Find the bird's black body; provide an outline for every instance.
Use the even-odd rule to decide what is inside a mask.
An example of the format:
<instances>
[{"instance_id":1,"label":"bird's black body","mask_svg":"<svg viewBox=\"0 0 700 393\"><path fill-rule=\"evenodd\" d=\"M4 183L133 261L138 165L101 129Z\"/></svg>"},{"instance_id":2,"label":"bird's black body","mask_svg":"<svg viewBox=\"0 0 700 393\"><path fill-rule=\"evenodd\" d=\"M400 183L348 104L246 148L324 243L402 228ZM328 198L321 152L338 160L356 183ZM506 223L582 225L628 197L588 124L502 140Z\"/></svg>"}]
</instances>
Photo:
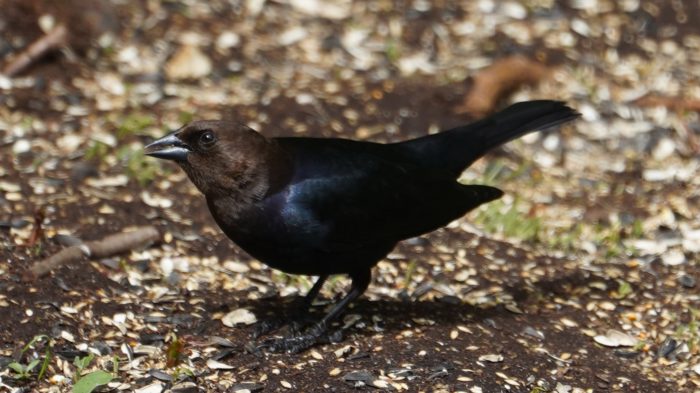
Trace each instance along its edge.
<instances>
[{"instance_id":1,"label":"bird's black body","mask_svg":"<svg viewBox=\"0 0 700 393\"><path fill-rule=\"evenodd\" d=\"M355 270L370 268L390 252L398 241L432 231L447 224L480 204L501 197L501 192L493 187L459 184L450 174L421 166L419 162L406 159L402 145L386 145L334 139L281 138L276 140L282 150L291 157L290 163L293 174L286 186L249 206L241 212L235 224L217 221L219 225L232 240L253 256L273 267L289 273L313 275L348 273ZM224 216L228 204L224 198L207 198L214 217Z\"/></svg>"},{"instance_id":2,"label":"bird's black body","mask_svg":"<svg viewBox=\"0 0 700 393\"><path fill-rule=\"evenodd\" d=\"M478 122L436 134L394 144L382 144L341 139L301 138L265 138L245 127L224 122L195 122L148 147L150 155L176 160L205 195L211 212L217 223L230 239L257 259L277 269L294 274L320 275L319 283L308 296L314 297L329 274L349 274L353 279L353 291L324 320L320 330L368 285L372 267L389 253L399 241L438 229L483 203L499 198L503 192L490 186L460 184L456 180L463 170L491 149L531 131L556 125L576 118L578 114L558 101L532 101L517 104ZM300 341L297 336L283 348L296 349Z\"/></svg>"}]
</instances>

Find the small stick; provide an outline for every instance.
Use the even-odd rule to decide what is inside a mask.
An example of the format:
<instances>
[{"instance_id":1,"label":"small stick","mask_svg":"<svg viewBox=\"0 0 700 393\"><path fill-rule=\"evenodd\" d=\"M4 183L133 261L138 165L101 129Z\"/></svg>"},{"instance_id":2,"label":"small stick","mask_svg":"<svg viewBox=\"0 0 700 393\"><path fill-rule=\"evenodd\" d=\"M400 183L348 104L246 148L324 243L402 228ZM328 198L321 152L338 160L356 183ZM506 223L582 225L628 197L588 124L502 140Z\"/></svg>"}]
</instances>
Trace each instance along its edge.
<instances>
[{"instance_id":1,"label":"small stick","mask_svg":"<svg viewBox=\"0 0 700 393\"><path fill-rule=\"evenodd\" d=\"M44 213L42 208L40 208L35 211L34 218L34 225L29 239L27 243L28 247L32 247L38 242L43 240L44 230L43 232L42 223L44 219Z\"/></svg>"},{"instance_id":2,"label":"small stick","mask_svg":"<svg viewBox=\"0 0 700 393\"><path fill-rule=\"evenodd\" d=\"M36 263L26 271L23 277L25 281L30 281L47 274L52 270L63 265L81 260L85 256L93 258L103 258L128 251L140 247L160 239L160 234L154 226L144 226L128 232L123 232L109 235L100 240L86 242L82 244L66 248L51 256Z\"/></svg>"},{"instance_id":3,"label":"small stick","mask_svg":"<svg viewBox=\"0 0 700 393\"><path fill-rule=\"evenodd\" d=\"M46 34L35 41L27 48L15 57L3 68L2 72L6 77L11 77L21 72L36 60L46 53L67 43L67 30L64 24L59 24Z\"/></svg>"},{"instance_id":4,"label":"small stick","mask_svg":"<svg viewBox=\"0 0 700 393\"><path fill-rule=\"evenodd\" d=\"M690 111L700 113L700 100L674 96L663 96L650 94L642 97L632 102L634 104L641 107L663 107L669 110L678 113L686 112ZM676 128L681 137L687 141L686 146L679 146L679 151L685 154L697 154L700 150L700 142L693 131L685 124L681 122L679 127Z\"/></svg>"},{"instance_id":5,"label":"small stick","mask_svg":"<svg viewBox=\"0 0 700 393\"><path fill-rule=\"evenodd\" d=\"M656 107L661 106L674 111L691 111L700 112L700 100L688 99L680 97L673 97L653 95L647 95L640 98L633 102L635 104L642 107Z\"/></svg>"}]
</instances>

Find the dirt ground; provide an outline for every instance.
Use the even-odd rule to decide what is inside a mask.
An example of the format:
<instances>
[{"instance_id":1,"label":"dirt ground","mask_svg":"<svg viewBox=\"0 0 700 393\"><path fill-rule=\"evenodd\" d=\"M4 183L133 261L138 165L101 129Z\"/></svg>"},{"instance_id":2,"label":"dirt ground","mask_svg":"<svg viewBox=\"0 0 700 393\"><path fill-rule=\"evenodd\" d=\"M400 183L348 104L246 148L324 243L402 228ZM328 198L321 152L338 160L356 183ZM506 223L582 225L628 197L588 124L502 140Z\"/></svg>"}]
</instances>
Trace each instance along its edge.
<instances>
[{"instance_id":1,"label":"dirt ground","mask_svg":"<svg viewBox=\"0 0 700 393\"><path fill-rule=\"evenodd\" d=\"M177 0L66 2L0 0L0 71L32 43L61 24L68 28L67 41L12 77L0 76L0 392L68 392L82 375L101 370L113 375L100 391L176 392L393 391L422 392L700 392L699 278L700 274L700 27L693 20L700 12L700 1L429 1ZM300 354L271 354L250 336L255 324L234 322L242 315L258 320L281 314L312 285L312 278L284 275L253 260L218 231L201 196L178 168L143 156L143 145L192 119L229 118L245 123L267 135L343 137L384 142L398 141L473 121L475 116L461 112L479 74L496 60L518 53L547 65L547 77L534 86L520 86L499 104L539 98L564 100L583 114L577 123L517 140L489 154L462 175L462 182L498 185L506 196L431 234L403 242L375 268L371 287L334 328L343 332L342 342L317 346ZM44 277L25 280L27 268L77 241L95 240L144 225L156 226L161 240L111 257L86 259L57 268ZM318 316L343 293L349 281L341 276L328 282L313 313ZM73 362L90 354L95 357L80 371ZM24 375L16 369L37 359L39 364Z\"/></svg>"}]
</instances>

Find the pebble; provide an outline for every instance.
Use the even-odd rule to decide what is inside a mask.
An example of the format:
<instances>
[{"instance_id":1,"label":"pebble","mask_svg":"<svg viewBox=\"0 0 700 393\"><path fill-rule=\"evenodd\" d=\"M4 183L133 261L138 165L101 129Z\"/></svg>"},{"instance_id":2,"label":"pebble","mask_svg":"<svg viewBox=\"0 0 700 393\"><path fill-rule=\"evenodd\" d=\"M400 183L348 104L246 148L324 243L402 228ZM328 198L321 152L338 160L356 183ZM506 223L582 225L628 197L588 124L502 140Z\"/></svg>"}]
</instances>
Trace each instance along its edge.
<instances>
[{"instance_id":1,"label":"pebble","mask_svg":"<svg viewBox=\"0 0 700 393\"><path fill-rule=\"evenodd\" d=\"M25 227L31 223L30 221L23 219L16 218L9 221L0 221L0 227L12 228L16 229L20 229Z\"/></svg>"},{"instance_id":2,"label":"pebble","mask_svg":"<svg viewBox=\"0 0 700 393\"><path fill-rule=\"evenodd\" d=\"M428 54L424 53L418 53L411 55L399 58L398 67L403 75L408 76L418 72L425 74L434 74L436 70L436 66L429 58Z\"/></svg>"},{"instance_id":3,"label":"pebble","mask_svg":"<svg viewBox=\"0 0 700 393\"><path fill-rule=\"evenodd\" d=\"M4 75L0 75L0 89L3 90L8 90L12 89L13 85L12 79L9 78Z\"/></svg>"},{"instance_id":4,"label":"pebble","mask_svg":"<svg viewBox=\"0 0 700 393\"><path fill-rule=\"evenodd\" d=\"M632 247L647 255L656 255L665 253L667 249L667 245L659 241L646 239L635 239L625 243L627 243Z\"/></svg>"},{"instance_id":5,"label":"pebble","mask_svg":"<svg viewBox=\"0 0 700 393\"><path fill-rule=\"evenodd\" d=\"M149 385L148 385L138 389L134 390L135 393L161 393L163 390L163 385L160 383L154 383Z\"/></svg>"},{"instance_id":6,"label":"pebble","mask_svg":"<svg viewBox=\"0 0 700 393\"><path fill-rule=\"evenodd\" d=\"M547 150L551 152L555 151L561 146L560 137L557 135L552 133L546 136L543 142L543 147Z\"/></svg>"},{"instance_id":7,"label":"pebble","mask_svg":"<svg viewBox=\"0 0 700 393\"><path fill-rule=\"evenodd\" d=\"M63 330L60 333L60 338L72 343L75 343L75 336L71 333L67 331Z\"/></svg>"},{"instance_id":8,"label":"pebble","mask_svg":"<svg viewBox=\"0 0 700 393\"><path fill-rule=\"evenodd\" d=\"M366 383L370 382L374 380L374 376L368 371L362 370L357 371L353 371L346 374L342 377L345 381L354 382L361 381Z\"/></svg>"},{"instance_id":9,"label":"pebble","mask_svg":"<svg viewBox=\"0 0 700 393\"><path fill-rule=\"evenodd\" d=\"M160 351L158 347L150 345L142 345L140 344L133 348L133 353L135 354L142 355L153 356L157 355Z\"/></svg>"},{"instance_id":10,"label":"pebble","mask_svg":"<svg viewBox=\"0 0 700 393\"><path fill-rule=\"evenodd\" d=\"M147 205L153 207L159 207L157 208L167 209L173 206L173 201L170 199L145 191L143 191L140 195L142 201Z\"/></svg>"},{"instance_id":11,"label":"pebble","mask_svg":"<svg viewBox=\"0 0 700 393\"><path fill-rule=\"evenodd\" d=\"M90 186L98 188L115 187L125 186L129 182L129 178L124 174L115 176L96 178L90 178L86 179L86 183Z\"/></svg>"},{"instance_id":12,"label":"pebble","mask_svg":"<svg viewBox=\"0 0 700 393\"><path fill-rule=\"evenodd\" d=\"M58 385L62 385L67 379L64 375L58 374L56 374L52 376L51 377L49 380L52 384Z\"/></svg>"},{"instance_id":13,"label":"pebble","mask_svg":"<svg viewBox=\"0 0 700 393\"><path fill-rule=\"evenodd\" d=\"M120 76L114 73L106 73L99 75L96 79L100 87L109 93L116 96L120 96L126 94L126 88Z\"/></svg>"},{"instance_id":14,"label":"pebble","mask_svg":"<svg viewBox=\"0 0 700 393\"><path fill-rule=\"evenodd\" d=\"M612 352L617 356L622 358L631 359L632 359L640 355L641 352L637 351L622 349L616 349Z\"/></svg>"},{"instance_id":15,"label":"pebble","mask_svg":"<svg viewBox=\"0 0 700 393\"><path fill-rule=\"evenodd\" d=\"M278 43L282 46L286 46L294 44L300 41L305 38L308 33L306 29L302 27L295 27L285 31L280 35L278 39Z\"/></svg>"},{"instance_id":16,"label":"pebble","mask_svg":"<svg viewBox=\"0 0 700 393\"><path fill-rule=\"evenodd\" d=\"M226 261L222 264L225 269L235 273L247 273L250 269L248 265L244 263L235 261Z\"/></svg>"},{"instance_id":17,"label":"pebble","mask_svg":"<svg viewBox=\"0 0 700 393\"><path fill-rule=\"evenodd\" d=\"M389 386L388 382L383 380L377 379L375 379L369 383L370 386L381 389L385 389L389 387Z\"/></svg>"},{"instance_id":18,"label":"pebble","mask_svg":"<svg viewBox=\"0 0 700 393\"><path fill-rule=\"evenodd\" d=\"M259 392L263 390L264 389L264 385L262 385L250 382L245 382L234 385L233 385L231 389L235 392L241 392L244 390L246 390L250 392Z\"/></svg>"},{"instance_id":19,"label":"pebble","mask_svg":"<svg viewBox=\"0 0 700 393\"><path fill-rule=\"evenodd\" d=\"M545 336L543 332L530 326L526 326L523 330L523 334L543 340L545 339Z\"/></svg>"},{"instance_id":20,"label":"pebble","mask_svg":"<svg viewBox=\"0 0 700 393\"><path fill-rule=\"evenodd\" d=\"M474 275L475 273L468 269L464 269L462 270L461 270L456 274L454 278L456 281L463 282L467 281L470 277Z\"/></svg>"},{"instance_id":21,"label":"pebble","mask_svg":"<svg viewBox=\"0 0 700 393\"><path fill-rule=\"evenodd\" d=\"M223 359L228 357L235 352L236 352L236 349L232 348L224 348L212 354L210 359L217 361L221 361Z\"/></svg>"},{"instance_id":22,"label":"pebble","mask_svg":"<svg viewBox=\"0 0 700 393\"><path fill-rule=\"evenodd\" d=\"M211 336L209 340L209 345L221 346L223 347L234 348L235 344L230 340L222 337L216 336Z\"/></svg>"},{"instance_id":23,"label":"pebble","mask_svg":"<svg viewBox=\"0 0 700 393\"><path fill-rule=\"evenodd\" d=\"M215 46L219 49L227 49L238 46L240 43L240 36L236 33L232 31L224 31L217 37Z\"/></svg>"},{"instance_id":24,"label":"pebble","mask_svg":"<svg viewBox=\"0 0 700 393\"><path fill-rule=\"evenodd\" d=\"M512 1L508 1L510 2L503 3L501 7L502 13L511 18L521 20L526 18L528 13L526 8L522 4Z\"/></svg>"},{"instance_id":25,"label":"pebble","mask_svg":"<svg viewBox=\"0 0 700 393\"><path fill-rule=\"evenodd\" d=\"M175 271L180 272L190 272L189 261L185 258L181 257L175 258L166 257L161 259L160 263L160 267L162 271L164 276L168 276Z\"/></svg>"},{"instance_id":26,"label":"pebble","mask_svg":"<svg viewBox=\"0 0 700 393\"><path fill-rule=\"evenodd\" d=\"M605 335L598 335L594 337L594 341L602 345L609 347L629 346L633 346L637 344L638 340L626 333L613 329L609 329Z\"/></svg>"},{"instance_id":27,"label":"pebble","mask_svg":"<svg viewBox=\"0 0 700 393\"><path fill-rule=\"evenodd\" d=\"M172 393L199 393L203 391L197 387L197 385L191 382L184 382L177 384L172 387Z\"/></svg>"},{"instance_id":28,"label":"pebble","mask_svg":"<svg viewBox=\"0 0 700 393\"><path fill-rule=\"evenodd\" d=\"M15 362L15 359L14 359L10 357L0 356L0 369L5 369L8 364Z\"/></svg>"},{"instance_id":29,"label":"pebble","mask_svg":"<svg viewBox=\"0 0 700 393\"><path fill-rule=\"evenodd\" d=\"M309 15L338 20L346 18L350 16L352 9L352 2L348 0L336 0L332 1L326 0L289 0L289 4L297 11Z\"/></svg>"},{"instance_id":30,"label":"pebble","mask_svg":"<svg viewBox=\"0 0 700 393\"><path fill-rule=\"evenodd\" d=\"M683 252L677 249L673 249L663 254L661 258L664 265L669 266L675 266L680 265L686 262L686 258Z\"/></svg>"},{"instance_id":31,"label":"pebble","mask_svg":"<svg viewBox=\"0 0 700 393\"><path fill-rule=\"evenodd\" d=\"M45 33L47 33L55 27L56 21L54 16L50 14L42 14L38 19L38 24L41 30Z\"/></svg>"},{"instance_id":32,"label":"pebble","mask_svg":"<svg viewBox=\"0 0 700 393\"><path fill-rule=\"evenodd\" d=\"M13 144L12 148L12 152L16 155L22 154L30 151L31 149L31 144L28 140L24 139L19 139Z\"/></svg>"},{"instance_id":33,"label":"pebble","mask_svg":"<svg viewBox=\"0 0 700 393\"><path fill-rule=\"evenodd\" d=\"M240 308L235 310L228 313L222 318L222 322L225 326L229 327L233 327L238 324L242 324L249 325L257 322L256 316L250 311L244 308Z\"/></svg>"},{"instance_id":34,"label":"pebble","mask_svg":"<svg viewBox=\"0 0 700 393\"><path fill-rule=\"evenodd\" d=\"M340 374L341 373L341 369L336 367L329 371L329 375L332 376L336 376Z\"/></svg>"},{"instance_id":35,"label":"pebble","mask_svg":"<svg viewBox=\"0 0 700 393\"><path fill-rule=\"evenodd\" d=\"M643 171L643 176L644 180L652 182L663 181L667 181L671 180L675 178L678 172L678 168L669 167L671 168L657 169L647 169Z\"/></svg>"},{"instance_id":36,"label":"pebble","mask_svg":"<svg viewBox=\"0 0 700 393\"><path fill-rule=\"evenodd\" d=\"M96 166L91 163L82 161L74 164L74 165L71 169L71 174L70 176L72 181L78 183L89 177L95 178L99 176L99 172Z\"/></svg>"},{"instance_id":37,"label":"pebble","mask_svg":"<svg viewBox=\"0 0 700 393\"><path fill-rule=\"evenodd\" d=\"M212 70L212 63L208 56L201 51L198 46L190 45L185 45L180 48L165 66L166 75L171 79L179 80L190 79L198 79L210 74Z\"/></svg>"},{"instance_id":38,"label":"pebble","mask_svg":"<svg viewBox=\"0 0 700 393\"><path fill-rule=\"evenodd\" d=\"M678 281L683 287L691 289L695 287L696 285L696 279L692 276L686 274L682 274L682 275L678 277Z\"/></svg>"},{"instance_id":39,"label":"pebble","mask_svg":"<svg viewBox=\"0 0 700 393\"><path fill-rule=\"evenodd\" d=\"M662 161L670 157L674 154L676 150L676 146L675 142L671 139L667 137L660 139L654 148L652 152L652 157L658 161Z\"/></svg>"},{"instance_id":40,"label":"pebble","mask_svg":"<svg viewBox=\"0 0 700 393\"><path fill-rule=\"evenodd\" d=\"M370 356L369 352L359 351L355 353L348 356L347 355L347 360L351 361L360 359L369 358Z\"/></svg>"},{"instance_id":41,"label":"pebble","mask_svg":"<svg viewBox=\"0 0 700 393\"><path fill-rule=\"evenodd\" d=\"M488 355L483 355L479 356L478 360L480 361L484 361L494 363L502 362L504 359L503 355L497 354L486 354Z\"/></svg>"},{"instance_id":42,"label":"pebble","mask_svg":"<svg viewBox=\"0 0 700 393\"><path fill-rule=\"evenodd\" d=\"M117 60L123 63L132 63L138 60L139 56L139 52L136 46L130 45L132 46L127 46L120 50L117 55Z\"/></svg>"},{"instance_id":43,"label":"pebble","mask_svg":"<svg viewBox=\"0 0 700 393\"><path fill-rule=\"evenodd\" d=\"M112 350L110 346L106 343L102 341L97 341L92 344L92 347L98 351L103 357L112 353Z\"/></svg>"},{"instance_id":44,"label":"pebble","mask_svg":"<svg viewBox=\"0 0 700 393\"><path fill-rule=\"evenodd\" d=\"M228 364L223 363L213 359L208 359L206 363L208 368L213 369L220 369L225 370L232 369L235 367Z\"/></svg>"},{"instance_id":45,"label":"pebble","mask_svg":"<svg viewBox=\"0 0 700 393\"><path fill-rule=\"evenodd\" d=\"M700 253L700 229L682 229L683 234L682 245L683 249L687 252L694 253Z\"/></svg>"},{"instance_id":46,"label":"pebble","mask_svg":"<svg viewBox=\"0 0 700 393\"><path fill-rule=\"evenodd\" d=\"M161 370L157 369L152 369L148 371L148 374L157 379L166 382L171 382L173 379L172 375L169 374Z\"/></svg>"},{"instance_id":47,"label":"pebble","mask_svg":"<svg viewBox=\"0 0 700 393\"><path fill-rule=\"evenodd\" d=\"M590 26L583 20L579 18L574 18L571 22L571 29L575 32L581 35L586 37L590 35Z\"/></svg>"},{"instance_id":48,"label":"pebble","mask_svg":"<svg viewBox=\"0 0 700 393\"><path fill-rule=\"evenodd\" d=\"M678 342L674 339L670 337L667 337L660 346L657 352L657 356L666 358L677 348L678 344Z\"/></svg>"}]
</instances>

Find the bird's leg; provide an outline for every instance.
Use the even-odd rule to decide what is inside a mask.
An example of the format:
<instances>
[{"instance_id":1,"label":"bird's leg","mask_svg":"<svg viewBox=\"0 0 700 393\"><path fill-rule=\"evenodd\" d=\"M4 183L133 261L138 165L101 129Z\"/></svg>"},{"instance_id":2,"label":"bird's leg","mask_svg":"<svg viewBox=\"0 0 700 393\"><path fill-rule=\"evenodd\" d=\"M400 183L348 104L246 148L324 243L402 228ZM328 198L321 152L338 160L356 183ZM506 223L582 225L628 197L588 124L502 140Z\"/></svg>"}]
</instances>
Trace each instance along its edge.
<instances>
[{"instance_id":1,"label":"bird's leg","mask_svg":"<svg viewBox=\"0 0 700 393\"><path fill-rule=\"evenodd\" d=\"M329 275L320 275L308 293L299 301L293 307L293 311L290 317L280 316L261 321L256 327L253 333L253 337L256 338L260 336L276 330L289 324L291 332L295 333L299 332L304 323L313 300L316 298Z\"/></svg>"},{"instance_id":2,"label":"bird's leg","mask_svg":"<svg viewBox=\"0 0 700 393\"><path fill-rule=\"evenodd\" d=\"M348 306L353 301L363 294L369 285L371 278L371 269L367 269L362 271L351 273L352 284L350 290L345 297L340 300L321 320L308 329L305 333L279 339L268 340L265 344L270 350L274 352L283 351L291 353L296 353L306 349L320 342L336 342L341 340L342 336L339 331L334 334L326 335L329 324L343 312Z\"/></svg>"},{"instance_id":3,"label":"bird's leg","mask_svg":"<svg viewBox=\"0 0 700 393\"><path fill-rule=\"evenodd\" d=\"M291 333L295 335L299 333L306 322L308 322L308 313L313 301L318 295L323 285L329 276L330 275L326 274L318 277L318 278L310 290L299 302L296 306L296 309L288 320L288 324L290 328Z\"/></svg>"}]
</instances>

